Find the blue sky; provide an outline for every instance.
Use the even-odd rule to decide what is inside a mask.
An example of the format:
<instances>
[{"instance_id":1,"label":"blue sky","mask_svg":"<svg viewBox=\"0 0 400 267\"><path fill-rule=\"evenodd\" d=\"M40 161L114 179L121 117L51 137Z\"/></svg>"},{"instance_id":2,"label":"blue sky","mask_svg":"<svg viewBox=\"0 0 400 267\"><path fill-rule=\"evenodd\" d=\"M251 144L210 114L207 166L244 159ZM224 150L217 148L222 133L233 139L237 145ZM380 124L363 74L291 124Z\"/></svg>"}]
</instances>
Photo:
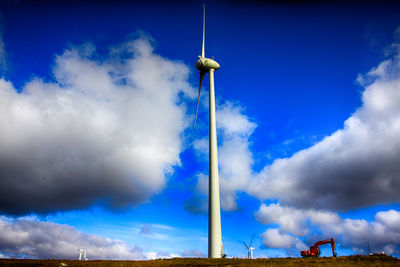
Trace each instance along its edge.
<instances>
[{"instance_id":1,"label":"blue sky","mask_svg":"<svg viewBox=\"0 0 400 267\"><path fill-rule=\"evenodd\" d=\"M86 249L89 258L122 259L143 259L178 256L205 256L207 252L208 104L207 85L202 90L198 127L192 129L197 98L198 74L194 66L201 49L202 1L145 2L133 1L56 1L6 1L0 5L0 191L0 257L75 258L78 247ZM399 76L400 5L393 3L344 4L303 2L209 1L206 7L206 56L215 58L222 66L215 74L221 189L223 245L229 256L247 257L247 252L241 241L248 242L254 233L255 257L299 256L299 251L321 239L335 237L339 255L365 254L369 243L373 252L383 251L395 255L400 255L400 170L397 163L400 159L400 83ZM329 247L324 247L322 254L329 257Z\"/></svg>"}]
</instances>

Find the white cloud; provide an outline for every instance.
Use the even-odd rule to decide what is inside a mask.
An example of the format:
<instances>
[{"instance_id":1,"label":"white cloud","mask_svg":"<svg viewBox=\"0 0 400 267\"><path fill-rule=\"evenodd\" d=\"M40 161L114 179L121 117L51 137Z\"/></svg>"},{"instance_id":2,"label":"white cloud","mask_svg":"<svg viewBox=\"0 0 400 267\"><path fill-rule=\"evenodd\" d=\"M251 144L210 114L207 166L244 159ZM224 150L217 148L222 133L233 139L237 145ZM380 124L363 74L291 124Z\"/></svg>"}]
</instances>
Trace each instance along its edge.
<instances>
[{"instance_id":1,"label":"white cloud","mask_svg":"<svg viewBox=\"0 0 400 267\"><path fill-rule=\"evenodd\" d=\"M343 129L338 130L310 148L299 151L290 158L277 159L272 164L267 166L253 179L248 192L262 199L279 199L280 203L299 208L308 208L336 210L347 210L385 203L400 202L400 160L400 58L397 50L396 55L385 61L358 80L365 86L362 96L363 104L352 116L345 121Z\"/></svg>"},{"instance_id":2,"label":"white cloud","mask_svg":"<svg viewBox=\"0 0 400 267\"><path fill-rule=\"evenodd\" d=\"M268 205L262 204L255 216L258 221L264 224L270 224L277 223L281 225L281 229L287 232L292 232L297 235L301 235L302 236L308 234L307 228L303 226L305 226L305 222L303 214L299 211L292 208L286 207L282 207L278 204L272 204Z\"/></svg>"},{"instance_id":3,"label":"white cloud","mask_svg":"<svg viewBox=\"0 0 400 267\"><path fill-rule=\"evenodd\" d=\"M178 253L172 253L168 250L164 251L144 251L141 247L119 240L81 232L70 226L47 222L43 222L33 216L28 218L24 217L13 218L5 216L0 216L0 258L45 258L68 259L77 259L78 247L87 251L87 257L91 260L100 259L119 260L144 260L179 257L205 257L205 254L196 249L187 249ZM151 236L157 239L158 233L153 229L170 231L176 229L167 225L151 224L143 224L141 230L148 228L150 230L138 231L138 233L147 237Z\"/></svg>"},{"instance_id":4,"label":"white cloud","mask_svg":"<svg viewBox=\"0 0 400 267\"><path fill-rule=\"evenodd\" d=\"M373 221L369 222L363 219L344 219L338 224L334 225L325 225L323 232L338 236L339 239L344 247L350 247L354 250L357 251L367 252L367 244L370 244L373 252L377 252L384 251L389 254L396 253L400 253L400 233L399 229L393 229L390 224L388 226L387 222L400 215L400 211L389 210L391 211L382 211L377 213ZM387 221L381 219L386 217L390 219ZM400 223L398 219L396 224Z\"/></svg>"},{"instance_id":5,"label":"white cloud","mask_svg":"<svg viewBox=\"0 0 400 267\"><path fill-rule=\"evenodd\" d=\"M275 204L273 203L269 205L262 204L260 208L255 215L256 218L259 222L267 225L276 223L280 225L280 230L286 233L290 232L291 233L297 236L304 236L310 233L307 224L309 221L313 224L317 225L334 224L338 223L340 221L340 217L335 213L327 211L321 211L309 209L310 210L300 210L290 207L281 206L279 203Z\"/></svg>"},{"instance_id":6,"label":"white cloud","mask_svg":"<svg viewBox=\"0 0 400 267\"><path fill-rule=\"evenodd\" d=\"M194 140L193 145L194 151L196 152L196 156L203 160L204 161L208 161L209 139L205 137L200 139Z\"/></svg>"},{"instance_id":7,"label":"white cloud","mask_svg":"<svg viewBox=\"0 0 400 267\"><path fill-rule=\"evenodd\" d=\"M305 249L306 247L299 239L295 237L288 234L282 233L277 229L273 228L271 228L267 230L261 235L263 239L263 244L268 247L271 248L281 248L290 249L294 247L298 249Z\"/></svg>"},{"instance_id":8,"label":"white cloud","mask_svg":"<svg viewBox=\"0 0 400 267\"><path fill-rule=\"evenodd\" d=\"M253 164L253 156L250 150L250 143L249 138L257 126L245 115L242 107L231 102L225 102L225 104L219 107L217 113L217 127L221 130L222 144L218 151L219 155L220 176L221 186L221 205L224 210L237 210L236 197L236 191L243 191L245 192L252 176L251 168Z\"/></svg>"},{"instance_id":9,"label":"white cloud","mask_svg":"<svg viewBox=\"0 0 400 267\"><path fill-rule=\"evenodd\" d=\"M315 242L322 239L333 237L340 246L350 248L359 253L367 253L367 247L369 243L373 252L384 251L390 254L397 252L399 254L400 238L400 212L395 210L383 211L377 213L374 220L371 223L364 219L342 219L337 213L326 211L321 211L310 209L298 209L282 206L279 204L262 205L256 214L257 221L266 225L277 226L280 228L269 228L262 236L264 245L271 248L279 248L290 249L294 247L304 249L304 242L310 246ZM304 234L310 234L307 229L313 229L314 235L306 238ZM319 231L320 234L314 234Z\"/></svg>"},{"instance_id":10,"label":"white cloud","mask_svg":"<svg viewBox=\"0 0 400 267\"><path fill-rule=\"evenodd\" d=\"M224 137L237 138L235 137L240 136L244 138L248 138L252 134L256 127L255 123L250 121L250 120L244 113L244 108L237 103L229 102L231 101L227 101L223 104L217 106L217 127L221 130Z\"/></svg>"},{"instance_id":11,"label":"white cloud","mask_svg":"<svg viewBox=\"0 0 400 267\"><path fill-rule=\"evenodd\" d=\"M114 48L109 56L99 56L92 44L65 51L62 55L57 56L54 70L55 82L48 82L35 78L26 84L19 94L10 82L1 77L0 82L0 154L0 210L13 214L20 214L30 212L49 212L55 210L84 208L100 200L105 200L113 206L135 205L146 200L165 186L165 176L173 172L173 167L180 165L179 153L183 150L182 134L188 123L182 97L194 98L195 92L188 82L189 70L183 63L166 59L154 53L149 40L143 37Z\"/></svg>"},{"instance_id":12,"label":"white cloud","mask_svg":"<svg viewBox=\"0 0 400 267\"><path fill-rule=\"evenodd\" d=\"M179 254L170 253L162 252L150 252L146 253L146 259L150 260L159 259L163 259L179 257Z\"/></svg>"},{"instance_id":13,"label":"white cloud","mask_svg":"<svg viewBox=\"0 0 400 267\"><path fill-rule=\"evenodd\" d=\"M0 253L0 258L10 258L6 256Z\"/></svg>"},{"instance_id":14,"label":"white cloud","mask_svg":"<svg viewBox=\"0 0 400 267\"><path fill-rule=\"evenodd\" d=\"M0 222L0 252L4 257L19 258L45 258L68 259L76 259L78 248L86 250L88 259L147 259L141 248L127 244L128 243L118 240L114 240L100 236L83 233L70 226L57 224L48 222L32 221L28 221L21 219L11 220L13 219L5 220L1 217Z\"/></svg>"},{"instance_id":15,"label":"white cloud","mask_svg":"<svg viewBox=\"0 0 400 267\"><path fill-rule=\"evenodd\" d=\"M388 210L390 211L382 212L378 212L375 217L377 221L381 223L386 226L392 230L400 233L400 212L393 210Z\"/></svg>"}]
</instances>

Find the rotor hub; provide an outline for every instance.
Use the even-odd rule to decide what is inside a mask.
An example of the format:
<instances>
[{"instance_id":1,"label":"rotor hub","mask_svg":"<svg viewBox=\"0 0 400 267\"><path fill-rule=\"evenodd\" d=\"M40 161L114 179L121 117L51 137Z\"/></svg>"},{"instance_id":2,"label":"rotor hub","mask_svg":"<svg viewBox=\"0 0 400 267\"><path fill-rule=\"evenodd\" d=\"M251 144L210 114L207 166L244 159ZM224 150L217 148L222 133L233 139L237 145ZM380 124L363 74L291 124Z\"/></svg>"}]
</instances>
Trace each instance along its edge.
<instances>
[{"instance_id":1,"label":"rotor hub","mask_svg":"<svg viewBox=\"0 0 400 267\"><path fill-rule=\"evenodd\" d=\"M221 67L220 66L216 61L212 59L199 56L199 60L195 63L196 68L201 72L209 72L212 68L213 70L217 70Z\"/></svg>"}]
</instances>

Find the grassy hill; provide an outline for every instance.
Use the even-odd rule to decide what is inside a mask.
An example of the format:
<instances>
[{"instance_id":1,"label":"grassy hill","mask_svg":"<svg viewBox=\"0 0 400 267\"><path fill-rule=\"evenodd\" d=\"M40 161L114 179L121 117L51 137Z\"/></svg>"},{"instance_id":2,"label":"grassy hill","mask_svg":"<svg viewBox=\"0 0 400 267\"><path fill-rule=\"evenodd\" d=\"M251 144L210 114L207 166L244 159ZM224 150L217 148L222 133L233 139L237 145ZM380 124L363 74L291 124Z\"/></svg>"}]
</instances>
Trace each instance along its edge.
<instances>
[{"instance_id":1,"label":"grassy hill","mask_svg":"<svg viewBox=\"0 0 400 267\"><path fill-rule=\"evenodd\" d=\"M60 266L60 263L68 264L68 266L109 266L113 267L138 266L221 266L266 266L270 267L281 266L333 266L341 267L356 266L363 266L368 267L377 266L381 267L400 266L400 259L389 256L383 255L381 256L352 256L332 258L333 257L309 258L283 258L261 259L249 260L251 259L219 259L197 258L182 258L164 259L145 261L123 261L99 260L87 261L65 260L57 260L53 259L45 260L13 259L0 259L0 266Z\"/></svg>"}]
</instances>

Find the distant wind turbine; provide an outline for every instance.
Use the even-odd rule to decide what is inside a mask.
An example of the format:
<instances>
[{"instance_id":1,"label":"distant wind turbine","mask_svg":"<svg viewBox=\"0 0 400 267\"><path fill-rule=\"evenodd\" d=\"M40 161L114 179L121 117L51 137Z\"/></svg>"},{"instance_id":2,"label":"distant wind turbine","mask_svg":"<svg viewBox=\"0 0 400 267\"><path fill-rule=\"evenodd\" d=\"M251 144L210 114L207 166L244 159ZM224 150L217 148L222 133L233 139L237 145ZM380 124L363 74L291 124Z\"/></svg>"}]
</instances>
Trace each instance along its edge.
<instances>
[{"instance_id":1,"label":"distant wind turbine","mask_svg":"<svg viewBox=\"0 0 400 267\"><path fill-rule=\"evenodd\" d=\"M253 235L251 240L248 246L244 241L242 241L244 245L245 245L248 250L248 257L249 259L253 259L253 250L256 248L251 247L253 239L254 239L254 235Z\"/></svg>"},{"instance_id":2,"label":"distant wind turbine","mask_svg":"<svg viewBox=\"0 0 400 267\"><path fill-rule=\"evenodd\" d=\"M79 248L78 251L78 260L83 260L88 260L86 256L86 250L83 250ZM82 259L82 255L83 255L83 259Z\"/></svg>"},{"instance_id":3,"label":"distant wind turbine","mask_svg":"<svg viewBox=\"0 0 400 267\"><path fill-rule=\"evenodd\" d=\"M209 216L208 249L208 258L219 258L224 257L223 250L221 230L220 209L220 196L219 187L218 164L217 145L216 124L215 105L214 82L214 71L219 69L220 65L215 60L205 57L205 4L203 7L203 34L201 55L195 65L200 73L200 75L197 108L194 126L195 128L197 119L199 106L201 88L203 80L206 74L209 73Z\"/></svg>"}]
</instances>

